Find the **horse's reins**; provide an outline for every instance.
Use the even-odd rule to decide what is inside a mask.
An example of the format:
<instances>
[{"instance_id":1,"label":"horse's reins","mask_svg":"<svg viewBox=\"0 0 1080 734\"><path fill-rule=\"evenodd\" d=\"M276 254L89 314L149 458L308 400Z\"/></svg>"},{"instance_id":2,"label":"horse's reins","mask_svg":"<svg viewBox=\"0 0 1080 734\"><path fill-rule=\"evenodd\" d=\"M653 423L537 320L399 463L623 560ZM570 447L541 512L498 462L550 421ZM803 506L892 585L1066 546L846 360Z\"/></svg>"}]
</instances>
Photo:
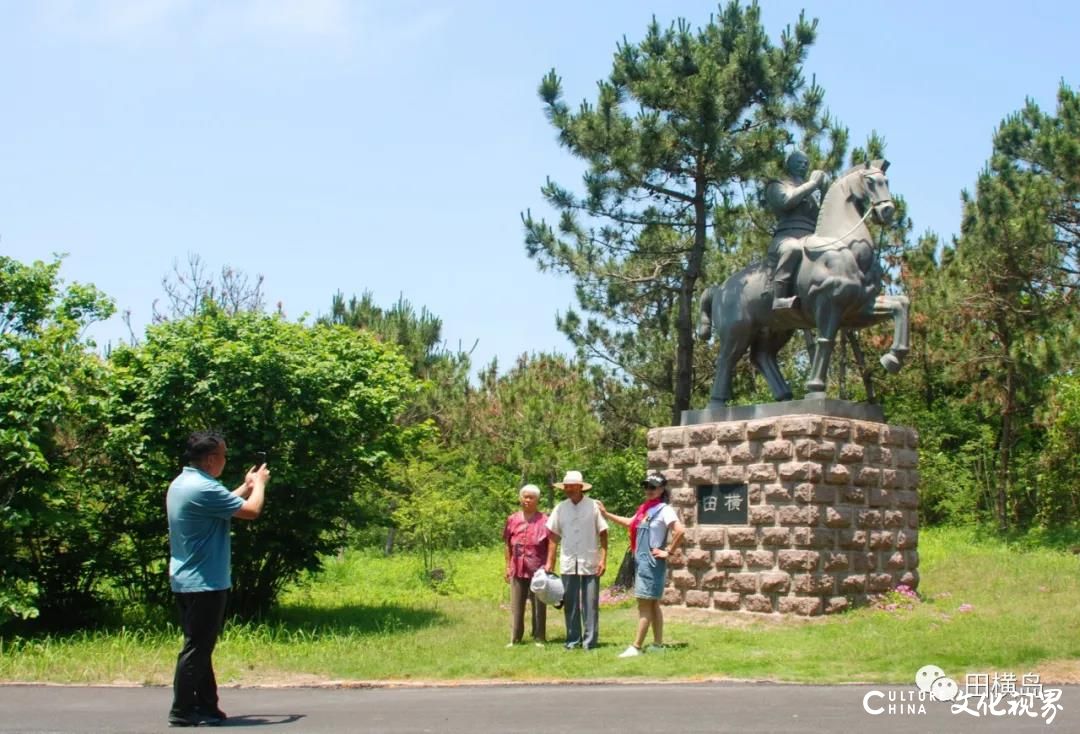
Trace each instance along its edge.
<instances>
[{"instance_id":1,"label":"horse's reins","mask_svg":"<svg viewBox=\"0 0 1080 734\"><path fill-rule=\"evenodd\" d=\"M810 246L805 246L805 249L812 251L824 250L829 248L834 245L843 241L861 225L863 225L874 209L878 205L892 199L884 199L876 202L866 207L866 212L858 222L847 232L843 235L829 242L823 244Z\"/></svg>"}]
</instances>

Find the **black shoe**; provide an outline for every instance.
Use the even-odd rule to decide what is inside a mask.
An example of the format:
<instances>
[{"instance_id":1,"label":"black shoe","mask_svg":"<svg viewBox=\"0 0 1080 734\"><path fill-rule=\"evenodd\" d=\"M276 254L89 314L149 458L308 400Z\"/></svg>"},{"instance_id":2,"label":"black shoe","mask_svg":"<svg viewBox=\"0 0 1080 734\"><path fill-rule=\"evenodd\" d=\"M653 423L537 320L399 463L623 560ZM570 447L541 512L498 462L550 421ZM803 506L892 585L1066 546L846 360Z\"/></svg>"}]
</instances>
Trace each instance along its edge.
<instances>
[{"instance_id":1,"label":"black shoe","mask_svg":"<svg viewBox=\"0 0 1080 734\"><path fill-rule=\"evenodd\" d=\"M195 712L200 716L209 719L216 719L220 721L224 721L228 718L225 712L216 706L210 707L196 706Z\"/></svg>"},{"instance_id":2,"label":"black shoe","mask_svg":"<svg viewBox=\"0 0 1080 734\"><path fill-rule=\"evenodd\" d=\"M168 716L168 723L170 727L198 727L203 720L201 716L194 712L185 714L170 712Z\"/></svg>"}]
</instances>

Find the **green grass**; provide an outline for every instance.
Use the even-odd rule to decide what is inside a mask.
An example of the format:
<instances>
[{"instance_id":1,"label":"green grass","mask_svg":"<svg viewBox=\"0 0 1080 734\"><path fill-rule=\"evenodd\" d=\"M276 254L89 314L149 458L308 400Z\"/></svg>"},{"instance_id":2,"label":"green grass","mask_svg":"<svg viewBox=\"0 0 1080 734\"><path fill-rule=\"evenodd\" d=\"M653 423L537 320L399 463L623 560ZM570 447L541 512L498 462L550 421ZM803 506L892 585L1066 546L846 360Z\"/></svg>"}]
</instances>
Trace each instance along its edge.
<instances>
[{"instance_id":1,"label":"green grass","mask_svg":"<svg viewBox=\"0 0 1080 734\"><path fill-rule=\"evenodd\" d=\"M445 559L448 580L438 592L427 585L419 559L407 556L387 557L357 550L328 561L325 571L305 584L289 590L273 617L259 624L228 626L214 657L220 683L311 683L334 680L533 680L666 678L697 679L720 677L822 683L851 682L910 683L916 669L933 662L955 677L968 672L1041 672L1045 679L1080 672L1080 579L1078 557L1060 546L1040 548L1027 541L1006 543L963 529L929 529L919 535L923 602L891 611L871 607L813 620L782 620L744 615L687 615L668 610L666 639L686 645L627 661L615 658L630 640L637 617L631 601L601 608L601 648L593 653L565 652L557 642L541 649L528 645L506 650L508 593L501 577L501 548L459 553ZM0 681L169 684L180 639L176 626L147 624L62 636L0 640ZM561 612L550 610L549 637L557 641L563 633ZM613 562L622 557L622 548L613 548Z\"/></svg>"}]
</instances>

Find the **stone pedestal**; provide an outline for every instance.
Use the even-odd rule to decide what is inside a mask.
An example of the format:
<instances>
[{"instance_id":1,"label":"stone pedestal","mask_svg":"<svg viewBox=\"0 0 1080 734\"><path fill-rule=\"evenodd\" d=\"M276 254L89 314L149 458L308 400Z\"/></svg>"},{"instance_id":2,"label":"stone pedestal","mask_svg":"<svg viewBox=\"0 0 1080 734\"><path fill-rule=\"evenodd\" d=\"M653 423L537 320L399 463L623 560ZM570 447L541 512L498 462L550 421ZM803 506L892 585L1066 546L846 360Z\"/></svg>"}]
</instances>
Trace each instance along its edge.
<instances>
[{"instance_id":1,"label":"stone pedestal","mask_svg":"<svg viewBox=\"0 0 1080 734\"><path fill-rule=\"evenodd\" d=\"M668 477L671 503L688 529L682 550L671 558L663 604L721 610L808 615L837 612L902 584L918 587L918 507L917 430L866 420L807 414L651 429L648 435L648 465ZM746 484L747 523L733 526L699 523L698 488L704 485L735 485Z\"/></svg>"}]
</instances>

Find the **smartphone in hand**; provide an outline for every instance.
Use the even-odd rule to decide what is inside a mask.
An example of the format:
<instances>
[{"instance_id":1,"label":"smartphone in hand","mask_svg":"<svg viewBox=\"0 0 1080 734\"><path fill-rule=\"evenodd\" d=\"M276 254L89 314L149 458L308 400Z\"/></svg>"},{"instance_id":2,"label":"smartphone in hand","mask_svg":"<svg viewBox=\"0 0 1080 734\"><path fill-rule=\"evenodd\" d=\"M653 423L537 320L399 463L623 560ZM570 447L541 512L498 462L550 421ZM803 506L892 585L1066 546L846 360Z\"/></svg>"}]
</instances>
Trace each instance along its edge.
<instances>
[{"instance_id":1,"label":"smartphone in hand","mask_svg":"<svg viewBox=\"0 0 1080 734\"><path fill-rule=\"evenodd\" d=\"M256 469L260 467L268 461L268 456L267 452L263 451L254 452L252 462Z\"/></svg>"}]
</instances>

